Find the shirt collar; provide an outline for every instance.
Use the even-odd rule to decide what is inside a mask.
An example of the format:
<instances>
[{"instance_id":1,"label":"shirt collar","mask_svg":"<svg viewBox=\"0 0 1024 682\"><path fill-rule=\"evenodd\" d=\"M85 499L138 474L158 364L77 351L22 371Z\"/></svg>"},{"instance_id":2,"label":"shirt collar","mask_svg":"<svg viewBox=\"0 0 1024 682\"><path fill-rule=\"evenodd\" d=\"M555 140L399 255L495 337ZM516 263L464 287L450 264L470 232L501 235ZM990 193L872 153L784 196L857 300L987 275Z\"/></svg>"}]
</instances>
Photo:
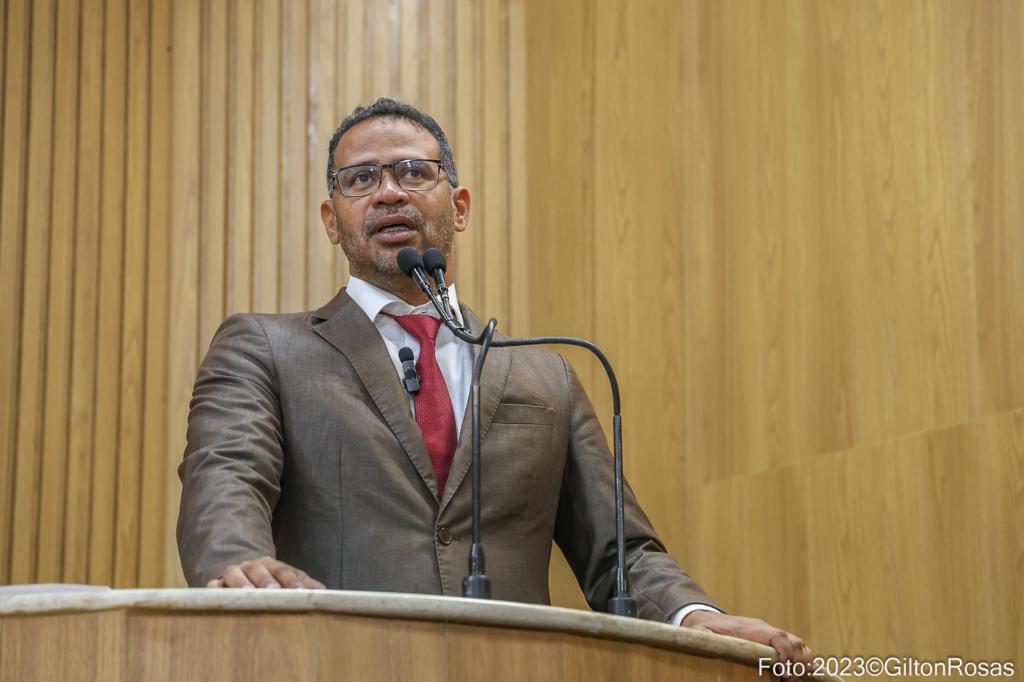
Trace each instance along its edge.
<instances>
[{"instance_id":1,"label":"shirt collar","mask_svg":"<svg viewBox=\"0 0 1024 682\"><path fill-rule=\"evenodd\" d=\"M371 321L375 321L382 312L392 315L425 314L435 317L439 317L433 306L429 301L419 306L413 306L402 300L393 294L355 276L351 276L346 287L346 293L364 312ZM455 285L451 284L448 289L451 306L456 319L460 324L464 324L458 301Z\"/></svg>"}]
</instances>

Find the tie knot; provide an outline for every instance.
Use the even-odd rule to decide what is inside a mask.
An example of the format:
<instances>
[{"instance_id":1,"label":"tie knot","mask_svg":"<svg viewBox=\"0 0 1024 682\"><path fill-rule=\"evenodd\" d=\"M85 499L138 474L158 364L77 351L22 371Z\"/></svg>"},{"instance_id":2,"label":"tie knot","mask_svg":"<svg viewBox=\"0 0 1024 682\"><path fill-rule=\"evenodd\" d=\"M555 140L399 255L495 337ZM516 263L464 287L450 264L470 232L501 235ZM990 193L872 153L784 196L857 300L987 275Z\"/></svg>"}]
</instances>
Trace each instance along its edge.
<instances>
[{"instance_id":1,"label":"tie knot","mask_svg":"<svg viewBox=\"0 0 1024 682\"><path fill-rule=\"evenodd\" d=\"M435 342L442 320L428 315L416 314L411 315L393 316L397 323L410 334L418 340L421 344L425 341Z\"/></svg>"}]
</instances>

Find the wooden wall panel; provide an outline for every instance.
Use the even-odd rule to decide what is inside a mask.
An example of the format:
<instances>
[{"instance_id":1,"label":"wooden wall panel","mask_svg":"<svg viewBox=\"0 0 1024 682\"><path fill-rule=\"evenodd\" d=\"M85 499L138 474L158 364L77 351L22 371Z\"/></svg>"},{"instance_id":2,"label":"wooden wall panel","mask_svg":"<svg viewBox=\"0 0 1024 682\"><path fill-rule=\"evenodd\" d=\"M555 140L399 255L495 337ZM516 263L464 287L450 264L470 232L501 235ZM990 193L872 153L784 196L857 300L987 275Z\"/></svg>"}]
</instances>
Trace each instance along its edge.
<instances>
[{"instance_id":1,"label":"wooden wall panel","mask_svg":"<svg viewBox=\"0 0 1024 682\"><path fill-rule=\"evenodd\" d=\"M172 3L154 1L150 6L150 105L147 243L145 354L145 369L142 465L142 499L139 542L139 585L156 587L172 582L165 574L165 556L169 547L168 508L174 503L173 478L170 473L173 458L168 448L168 433L177 431L177 424L168 424L170 323L171 267L172 159L172 100L173 18Z\"/></svg>"},{"instance_id":2,"label":"wooden wall panel","mask_svg":"<svg viewBox=\"0 0 1024 682\"><path fill-rule=\"evenodd\" d=\"M253 149L254 111L254 12L244 3L236 1L229 4L228 61L231 77L226 79L228 90L228 119L225 133L227 137L226 222L225 308L230 311L251 309L252 303L253 219Z\"/></svg>"},{"instance_id":3,"label":"wooden wall panel","mask_svg":"<svg viewBox=\"0 0 1024 682\"><path fill-rule=\"evenodd\" d=\"M150 8L147 0L131 0L128 6L128 41L125 218L122 329L120 392L120 421L118 429L114 569L112 581L114 585L136 585L139 580L140 524L142 497L142 454L145 434L143 429L145 374L145 354L146 264L149 161L150 111L148 98L150 33Z\"/></svg>"},{"instance_id":4,"label":"wooden wall panel","mask_svg":"<svg viewBox=\"0 0 1024 682\"><path fill-rule=\"evenodd\" d=\"M0 546L11 546L16 480L19 367L19 345L21 330L24 224L25 187L27 148L29 57L29 34L31 3L12 0L7 8L4 74L3 127L0 136L0 160L3 176L0 180L0 392L0 490L3 496L0 510ZM12 568L8 561L0 561L0 570L4 579L9 581Z\"/></svg>"},{"instance_id":5,"label":"wooden wall panel","mask_svg":"<svg viewBox=\"0 0 1024 682\"><path fill-rule=\"evenodd\" d=\"M194 377L185 369L194 365L205 344L199 341L201 285L199 266L202 239L209 226L201 223L203 197L201 169L209 163L209 152L201 147L203 141L201 127L202 108L201 83L204 71L201 52L202 4L199 0L186 0L172 4L172 102L170 174L171 203L170 226L170 262L169 341L167 387L166 480L173 486L176 464L169 454L183 447L182 433L173 426L185 422ZM172 486L165 499L165 528L173 527L178 507L176 489ZM175 542L165 535L164 576L174 575L176 561Z\"/></svg>"},{"instance_id":6,"label":"wooden wall panel","mask_svg":"<svg viewBox=\"0 0 1024 682\"><path fill-rule=\"evenodd\" d=\"M47 255L50 232L50 204L46 185L52 161L52 135L54 62L53 3L35 3L31 31L32 43L43 48L45 56L32 60L30 86L27 172L24 239L22 255L25 281L41 284L24 288L22 296L19 386L19 411L14 478L13 543L23 545L26 551L11 558L11 579L34 573L37 555L35 517L39 496L39 467L42 430L45 375L45 350L44 346Z\"/></svg>"},{"instance_id":7,"label":"wooden wall panel","mask_svg":"<svg viewBox=\"0 0 1024 682\"><path fill-rule=\"evenodd\" d=\"M526 262L525 216L511 210L509 194L524 179L525 5L501 0L489 3L413 0L284 3L279 0L47 0L37 3L4 0L0 126L0 311L0 583L44 581L88 582L122 587L182 584L173 531L180 491L176 471L184 446L185 421L196 368L223 317L238 311L293 311L314 308L327 301L348 278L345 257L326 240L320 220L328 143L339 121L357 105L387 94L420 105L447 129L460 162L462 181L475 192L468 253L494 252L492 262L466 258L455 266L464 300L498 312L504 330L525 324L525 292L509 287L510 264Z\"/></svg>"},{"instance_id":8,"label":"wooden wall panel","mask_svg":"<svg viewBox=\"0 0 1024 682\"><path fill-rule=\"evenodd\" d=\"M77 122L79 81L80 0L61 0L58 4L58 16L56 28L56 61L55 109L53 122L54 160L61 158L52 167L52 187L63 198L52 206L47 270L45 392L45 425L42 442L38 528L37 580L49 582L60 582L63 569L64 517L68 447L70 398L68 388L70 382L72 358L70 339L72 321L74 238L74 229L77 203L75 190L78 143Z\"/></svg>"},{"instance_id":9,"label":"wooden wall panel","mask_svg":"<svg viewBox=\"0 0 1024 682\"><path fill-rule=\"evenodd\" d=\"M309 99L308 128L304 128L305 166L305 193L301 226L306 232L306 253L307 273L305 293L305 307L310 308L318 306L336 291L341 280L339 267L340 249L325 249L319 211L319 206L326 191L326 150L338 122L335 118L340 111L337 107L338 73L343 67L340 59L329 59L324 57L339 54L341 37L337 31L341 6L330 0L320 0L311 4L307 21L309 41Z\"/></svg>"},{"instance_id":10,"label":"wooden wall panel","mask_svg":"<svg viewBox=\"0 0 1024 682\"><path fill-rule=\"evenodd\" d=\"M85 581L88 575L90 511L92 507L92 469L95 437L97 329L101 184L103 116L103 0L83 0L81 10L78 110L78 145L76 194L76 210L70 223L73 227L72 302L70 402L64 523L63 575L81 575ZM14 548L11 556L17 556L20 548ZM29 576L22 576L18 581L29 580Z\"/></svg>"},{"instance_id":11,"label":"wooden wall panel","mask_svg":"<svg viewBox=\"0 0 1024 682\"><path fill-rule=\"evenodd\" d=\"M280 310L296 310L309 309L305 288L306 256L306 244L315 225L307 222L306 158L307 146L308 71L306 3L290 3L281 15L281 71L280 156L276 165L280 174L280 193L282 201L276 223L279 235L280 268L278 278L281 283L279 304Z\"/></svg>"},{"instance_id":12,"label":"wooden wall panel","mask_svg":"<svg viewBox=\"0 0 1024 682\"><path fill-rule=\"evenodd\" d=\"M1018 187L1024 167L1024 71L1019 36L1024 27L1021 3L606 0L598 3L528 3L529 234L534 258L529 326L534 334L575 329L606 349L623 383L626 472L670 548L729 610L763 617L804 635L817 651L840 654L955 655L1021 660L1021 567L1020 409L1024 409L1022 344L1024 243ZM604 418L609 408L592 359L577 360ZM579 603L572 580L556 567L552 592L561 603ZM566 160L587 160L590 174L567 173Z\"/></svg>"},{"instance_id":13,"label":"wooden wall panel","mask_svg":"<svg viewBox=\"0 0 1024 682\"><path fill-rule=\"evenodd\" d=\"M98 349L109 349L114 352L97 351L95 401L97 406L92 477L93 492L89 534L89 579L95 583L110 584L114 579L115 517L117 500L120 382L122 354L123 283L125 223L125 182L128 21L127 3L123 0L108 0L104 8L104 47L102 169L100 219L100 245L97 322L98 326Z\"/></svg>"},{"instance_id":14,"label":"wooden wall panel","mask_svg":"<svg viewBox=\"0 0 1024 682\"><path fill-rule=\"evenodd\" d=\"M592 294L595 278L594 152L594 4L586 0L556 3L546 8L547 20L538 19L536 6L527 5L526 35L528 92L526 118L528 129L526 192L535 199L526 204L529 239L534 248L529 250L529 312L528 321L530 334L563 334L596 340L594 325L595 301ZM608 405L603 371L583 349L568 347L559 349L572 363L596 404ZM553 602L586 609L586 603L567 564L556 549L554 553L551 586ZM552 282L550 273L573 273ZM547 50L554 44L561 45L557 57ZM557 291L547 290L549 282Z\"/></svg>"},{"instance_id":15,"label":"wooden wall panel","mask_svg":"<svg viewBox=\"0 0 1024 682\"><path fill-rule=\"evenodd\" d=\"M1014 2L857 3L705 1L304 0L189 0L4 0L0 5L0 534L0 582L63 581L155 586L181 584L173 533L187 404L197 365L220 318L235 311L306 310L326 300L347 279L345 257L325 241L318 217L328 142L335 126L355 106L389 94L423 105L448 131L473 202L471 228L457 240L454 270L462 298L512 333L570 333L594 339L610 353L624 386L627 473L671 548L729 609L762 615L805 634L817 648L837 653L1020 655L1022 534L1023 282L1024 68L1024 7ZM603 417L611 407L601 372L584 354L568 352ZM552 590L558 603L582 605L566 567L556 564Z\"/></svg>"}]
</instances>

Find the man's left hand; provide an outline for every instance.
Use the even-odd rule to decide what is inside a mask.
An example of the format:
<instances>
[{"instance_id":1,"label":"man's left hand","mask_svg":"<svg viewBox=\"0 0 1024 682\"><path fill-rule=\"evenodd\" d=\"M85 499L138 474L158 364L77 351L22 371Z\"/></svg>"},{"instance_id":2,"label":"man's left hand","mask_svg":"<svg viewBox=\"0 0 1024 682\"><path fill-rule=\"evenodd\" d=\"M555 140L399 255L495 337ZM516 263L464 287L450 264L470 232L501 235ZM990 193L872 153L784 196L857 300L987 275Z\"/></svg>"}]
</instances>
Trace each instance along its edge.
<instances>
[{"instance_id":1,"label":"man's left hand","mask_svg":"<svg viewBox=\"0 0 1024 682\"><path fill-rule=\"evenodd\" d=\"M703 610L689 613L682 622L683 626L752 641L773 647L778 653L781 661L799 661L808 665L812 663L813 653L803 640L795 635L773 626L760 619L724 614Z\"/></svg>"}]
</instances>

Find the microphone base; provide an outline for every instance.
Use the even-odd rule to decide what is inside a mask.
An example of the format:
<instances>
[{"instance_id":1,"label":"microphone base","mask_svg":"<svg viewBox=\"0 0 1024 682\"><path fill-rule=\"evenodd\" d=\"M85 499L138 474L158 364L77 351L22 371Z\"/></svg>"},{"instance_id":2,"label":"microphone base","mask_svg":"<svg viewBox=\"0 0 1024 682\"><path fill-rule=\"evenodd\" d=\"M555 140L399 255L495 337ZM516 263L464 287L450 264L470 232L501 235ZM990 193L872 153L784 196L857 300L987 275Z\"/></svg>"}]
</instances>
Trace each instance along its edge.
<instances>
[{"instance_id":1,"label":"microphone base","mask_svg":"<svg viewBox=\"0 0 1024 682\"><path fill-rule=\"evenodd\" d=\"M488 576L481 574L469 575L463 579L462 588L463 597L469 598L486 599L491 599L491 583Z\"/></svg>"},{"instance_id":2,"label":"microphone base","mask_svg":"<svg viewBox=\"0 0 1024 682\"><path fill-rule=\"evenodd\" d=\"M630 597L614 597L608 600L607 609L608 614L629 617L638 617L638 608L636 600Z\"/></svg>"}]
</instances>

